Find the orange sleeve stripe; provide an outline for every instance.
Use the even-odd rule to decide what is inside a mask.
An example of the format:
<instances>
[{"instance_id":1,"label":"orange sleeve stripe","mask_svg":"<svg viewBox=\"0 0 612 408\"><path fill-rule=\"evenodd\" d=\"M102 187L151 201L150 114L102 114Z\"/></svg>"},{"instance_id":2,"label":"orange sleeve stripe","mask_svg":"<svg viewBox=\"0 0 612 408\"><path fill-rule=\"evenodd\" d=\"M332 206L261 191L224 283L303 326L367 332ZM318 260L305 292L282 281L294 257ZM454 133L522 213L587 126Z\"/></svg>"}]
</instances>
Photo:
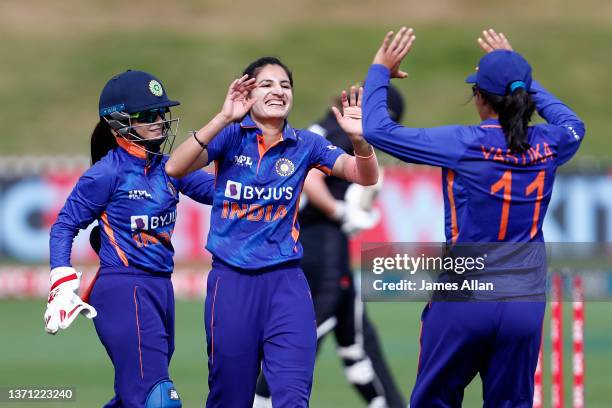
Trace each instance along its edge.
<instances>
[{"instance_id":1,"label":"orange sleeve stripe","mask_svg":"<svg viewBox=\"0 0 612 408\"><path fill-rule=\"evenodd\" d=\"M452 235L451 242L455 243L458 237L458 228L457 221L456 208L454 196L454 192L453 188L455 175L453 170L448 170L447 177L447 193L449 201L451 214L451 233Z\"/></svg>"},{"instance_id":2,"label":"orange sleeve stripe","mask_svg":"<svg viewBox=\"0 0 612 408\"><path fill-rule=\"evenodd\" d=\"M326 174L326 175L331 176L332 174L332 169L323 165L315 165L314 167Z\"/></svg>"},{"instance_id":3,"label":"orange sleeve stripe","mask_svg":"<svg viewBox=\"0 0 612 408\"><path fill-rule=\"evenodd\" d=\"M114 232L109 223L108 218L106 211L102 213L101 218L103 223L103 227L110 241L115 248L119 257L125 266L129 266L128 260L123 250L118 245L114 236Z\"/></svg>"},{"instance_id":4,"label":"orange sleeve stripe","mask_svg":"<svg viewBox=\"0 0 612 408\"><path fill-rule=\"evenodd\" d=\"M219 162L218 160L214 160L214 174L215 178L214 182L214 186L216 189L218 176L219 168Z\"/></svg>"}]
</instances>

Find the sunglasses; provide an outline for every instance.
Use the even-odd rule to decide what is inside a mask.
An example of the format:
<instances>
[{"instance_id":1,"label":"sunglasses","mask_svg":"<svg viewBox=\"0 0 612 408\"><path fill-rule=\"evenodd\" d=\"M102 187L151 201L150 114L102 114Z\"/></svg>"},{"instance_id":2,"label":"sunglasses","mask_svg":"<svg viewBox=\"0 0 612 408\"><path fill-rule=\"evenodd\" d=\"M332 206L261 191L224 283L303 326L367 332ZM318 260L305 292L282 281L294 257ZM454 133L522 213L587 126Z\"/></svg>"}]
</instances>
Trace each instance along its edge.
<instances>
[{"instance_id":1,"label":"sunglasses","mask_svg":"<svg viewBox=\"0 0 612 408\"><path fill-rule=\"evenodd\" d=\"M169 112L169 108L165 107L164 108L160 108L143 111L130 114L130 118L138 121L142 123L152 123L156 122L157 118L159 117L163 120L165 120L165 114Z\"/></svg>"}]
</instances>

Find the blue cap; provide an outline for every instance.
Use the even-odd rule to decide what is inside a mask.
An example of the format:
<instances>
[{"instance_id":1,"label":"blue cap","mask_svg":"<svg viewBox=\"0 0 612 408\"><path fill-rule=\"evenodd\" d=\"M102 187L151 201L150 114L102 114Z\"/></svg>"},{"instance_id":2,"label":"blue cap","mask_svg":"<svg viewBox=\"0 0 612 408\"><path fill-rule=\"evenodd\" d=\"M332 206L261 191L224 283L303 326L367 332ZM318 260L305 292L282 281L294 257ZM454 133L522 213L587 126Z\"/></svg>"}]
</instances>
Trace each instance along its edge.
<instances>
[{"instance_id":1,"label":"blue cap","mask_svg":"<svg viewBox=\"0 0 612 408\"><path fill-rule=\"evenodd\" d=\"M101 93L99 101L99 116L105 116L118 111L130 113L134 113L151 109L175 106L181 104L177 101L173 101L169 99L160 81L152 75L142 71L128 70L115 76L108 81Z\"/></svg>"},{"instance_id":2,"label":"blue cap","mask_svg":"<svg viewBox=\"0 0 612 408\"><path fill-rule=\"evenodd\" d=\"M526 59L516 52L507 50L496 50L488 53L480 59L477 72L471 75L466 78L466 83L472 83L477 85L481 89L490 93L503 96L519 88L524 88L529 92L531 88L532 79L531 75L532 69Z\"/></svg>"}]
</instances>

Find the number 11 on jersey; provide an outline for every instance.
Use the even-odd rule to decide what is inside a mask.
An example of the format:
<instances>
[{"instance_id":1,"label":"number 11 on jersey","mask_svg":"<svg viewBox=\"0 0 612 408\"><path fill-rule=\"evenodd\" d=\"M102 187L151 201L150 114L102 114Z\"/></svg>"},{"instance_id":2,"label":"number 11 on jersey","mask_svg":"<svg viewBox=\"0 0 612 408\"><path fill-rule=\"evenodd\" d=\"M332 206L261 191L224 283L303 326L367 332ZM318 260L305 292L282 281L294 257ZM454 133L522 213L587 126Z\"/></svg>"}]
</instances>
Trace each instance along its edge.
<instances>
[{"instance_id":1,"label":"number 11 on jersey","mask_svg":"<svg viewBox=\"0 0 612 408\"><path fill-rule=\"evenodd\" d=\"M490 193L494 195L501 191L503 195L503 200L500 224L498 235L498 241L504 241L506 237L510 208L512 188L512 170L506 170L500 179L491 186ZM537 233L537 227L540 213L541 201L543 197L545 174L545 170L541 170L536 177L525 189L525 196L530 196L535 192L537 193L530 233L530 238L534 238Z\"/></svg>"}]
</instances>

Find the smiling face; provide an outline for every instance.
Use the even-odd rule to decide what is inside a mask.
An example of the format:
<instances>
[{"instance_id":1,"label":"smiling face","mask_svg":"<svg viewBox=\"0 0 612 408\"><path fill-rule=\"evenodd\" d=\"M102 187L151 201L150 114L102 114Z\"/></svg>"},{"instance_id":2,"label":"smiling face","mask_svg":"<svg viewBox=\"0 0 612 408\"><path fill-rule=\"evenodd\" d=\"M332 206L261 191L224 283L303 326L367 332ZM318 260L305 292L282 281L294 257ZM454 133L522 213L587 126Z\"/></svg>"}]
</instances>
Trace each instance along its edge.
<instances>
[{"instance_id":1,"label":"smiling face","mask_svg":"<svg viewBox=\"0 0 612 408\"><path fill-rule=\"evenodd\" d=\"M132 120L132 127L135 132L143 139L156 139L162 137L163 125L163 120L159 115L153 123L141 122L137 120Z\"/></svg>"},{"instance_id":2,"label":"smiling face","mask_svg":"<svg viewBox=\"0 0 612 408\"><path fill-rule=\"evenodd\" d=\"M266 65L259 70L255 77L257 87L251 93L251 97L257 99L251 110L252 117L256 120L264 121L278 119L286 119L291 109L293 98L293 92L289 77L283 68L278 65Z\"/></svg>"}]
</instances>

